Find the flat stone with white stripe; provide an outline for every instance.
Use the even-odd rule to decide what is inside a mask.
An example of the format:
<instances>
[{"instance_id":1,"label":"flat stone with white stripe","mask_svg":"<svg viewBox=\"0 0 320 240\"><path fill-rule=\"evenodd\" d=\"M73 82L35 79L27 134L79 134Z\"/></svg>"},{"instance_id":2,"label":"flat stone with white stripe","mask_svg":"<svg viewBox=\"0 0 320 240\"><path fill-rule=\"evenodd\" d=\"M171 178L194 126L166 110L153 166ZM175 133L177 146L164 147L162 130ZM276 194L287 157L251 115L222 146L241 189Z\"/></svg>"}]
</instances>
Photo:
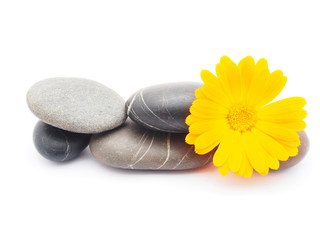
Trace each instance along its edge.
<instances>
[{"instance_id":1,"label":"flat stone with white stripe","mask_svg":"<svg viewBox=\"0 0 320 240\"><path fill-rule=\"evenodd\" d=\"M127 169L150 170L182 170L198 168L212 162L214 151L205 155L198 155L194 153L194 147L185 143L185 138L186 134L176 133L168 133L149 130L142 127L128 119L124 125L111 131L94 135L93 136L90 142L90 149L94 157L106 165L117 168Z\"/></svg>"},{"instance_id":2,"label":"flat stone with white stripe","mask_svg":"<svg viewBox=\"0 0 320 240\"><path fill-rule=\"evenodd\" d=\"M170 83L157 85L145 88L138 91L129 98L126 103L127 113L132 120L141 125L149 129L154 130L167 132L184 133L188 133L188 127L185 122L185 118L189 115L189 109L195 99L195 90L201 87L202 83L192 82L177 82L175 83Z\"/></svg>"}]
</instances>

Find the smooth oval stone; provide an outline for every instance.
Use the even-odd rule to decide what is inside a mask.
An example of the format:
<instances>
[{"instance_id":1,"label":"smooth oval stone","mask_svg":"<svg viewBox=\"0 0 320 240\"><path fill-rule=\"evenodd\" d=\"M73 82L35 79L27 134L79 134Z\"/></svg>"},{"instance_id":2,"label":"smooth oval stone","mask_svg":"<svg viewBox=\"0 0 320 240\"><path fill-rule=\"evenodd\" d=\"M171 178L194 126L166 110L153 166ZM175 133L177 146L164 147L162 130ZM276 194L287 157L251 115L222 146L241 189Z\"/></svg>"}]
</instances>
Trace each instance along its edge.
<instances>
[{"instance_id":1,"label":"smooth oval stone","mask_svg":"<svg viewBox=\"0 0 320 240\"><path fill-rule=\"evenodd\" d=\"M278 170L283 170L291 167L299 163L306 155L309 149L310 144L309 141L307 134L306 135L305 131L298 132L300 139L301 144L298 148L298 155L293 157L288 157L290 158L286 161L278 161L280 162L280 166Z\"/></svg>"},{"instance_id":2,"label":"smooth oval stone","mask_svg":"<svg viewBox=\"0 0 320 240\"><path fill-rule=\"evenodd\" d=\"M91 135L87 134L83 134L70 132L51 126L43 122L39 121L36 125L34 131L33 138L34 144L36 148L41 155L47 159L60 162L70 160L76 157L88 146Z\"/></svg>"},{"instance_id":3,"label":"smooth oval stone","mask_svg":"<svg viewBox=\"0 0 320 240\"><path fill-rule=\"evenodd\" d=\"M201 87L202 83L192 82L178 82L176 83L171 83L152 86L142 89L131 96L126 102L127 110L127 114L135 122L149 129L168 132L183 133L188 133L188 127L185 122L186 117L190 114L189 109L195 99L195 90Z\"/></svg>"},{"instance_id":4,"label":"smooth oval stone","mask_svg":"<svg viewBox=\"0 0 320 240\"><path fill-rule=\"evenodd\" d=\"M185 143L185 138L186 134L172 133L168 133L149 130L143 127L142 127L130 120L126 120L128 121L122 126L114 130L107 132L93 135L89 145L92 153L94 157L106 165L117 168L147 170L184 170L197 168L203 166L212 161L214 151L205 155L198 155L194 153L194 147Z\"/></svg>"},{"instance_id":5,"label":"smooth oval stone","mask_svg":"<svg viewBox=\"0 0 320 240\"><path fill-rule=\"evenodd\" d=\"M84 133L97 133L110 130L124 123L127 117L126 113L124 100L115 92L109 88L97 82L85 79L77 78L49 78L41 81L33 85L29 90L27 94L27 102L30 109L34 114L44 122L61 129L73 132Z\"/></svg>"}]
</instances>

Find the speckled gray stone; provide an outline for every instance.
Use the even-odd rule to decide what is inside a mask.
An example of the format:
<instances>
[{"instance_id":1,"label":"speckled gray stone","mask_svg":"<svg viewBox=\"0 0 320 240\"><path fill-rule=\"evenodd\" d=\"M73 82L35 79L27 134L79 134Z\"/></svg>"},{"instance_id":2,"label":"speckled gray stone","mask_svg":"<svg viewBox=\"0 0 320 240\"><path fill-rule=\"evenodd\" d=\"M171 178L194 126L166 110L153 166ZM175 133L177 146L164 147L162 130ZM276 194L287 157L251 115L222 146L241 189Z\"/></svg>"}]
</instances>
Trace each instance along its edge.
<instances>
[{"instance_id":1,"label":"speckled gray stone","mask_svg":"<svg viewBox=\"0 0 320 240\"><path fill-rule=\"evenodd\" d=\"M305 131L301 131L299 132L298 132L300 139L301 144L298 148L298 155L294 157L290 157L287 161L278 161L280 162L280 166L278 170L283 170L291 167L297 164L305 157L308 152L310 144L309 141L307 134L306 135Z\"/></svg>"},{"instance_id":2,"label":"speckled gray stone","mask_svg":"<svg viewBox=\"0 0 320 240\"><path fill-rule=\"evenodd\" d=\"M30 109L39 119L48 124L68 131L80 133L97 133L110 130L124 123L127 117L125 109L125 101L115 91L97 82L90 80L78 78L49 78L41 81L33 85L29 90L27 94L27 102Z\"/></svg>"},{"instance_id":3,"label":"speckled gray stone","mask_svg":"<svg viewBox=\"0 0 320 240\"><path fill-rule=\"evenodd\" d=\"M126 123L122 126L109 132L93 135L89 144L91 152L96 159L109 166L117 168L147 170L184 170L197 168L203 166L212 161L214 151L211 152L205 155L198 155L194 153L194 147L185 143L185 138L186 134L170 133L148 130L128 119Z\"/></svg>"},{"instance_id":4,"label":"speckled gray stone","mask_svg":"<svg viewBox=\"0 0 320 240\"><path fill-rule=\"evenodd\" d=\"M129 98L126 103L127 109L127 113L132 120L141 125L149 129L154 130L167 132L186 133L188 132L188 127L185 122L185 118L189 115L189 109L195 99L195 90L201 87L203 83L191 82L178 82L174 83L170 83L157 85L145 88L138 91Z\"/></svg>"}]
</instances>

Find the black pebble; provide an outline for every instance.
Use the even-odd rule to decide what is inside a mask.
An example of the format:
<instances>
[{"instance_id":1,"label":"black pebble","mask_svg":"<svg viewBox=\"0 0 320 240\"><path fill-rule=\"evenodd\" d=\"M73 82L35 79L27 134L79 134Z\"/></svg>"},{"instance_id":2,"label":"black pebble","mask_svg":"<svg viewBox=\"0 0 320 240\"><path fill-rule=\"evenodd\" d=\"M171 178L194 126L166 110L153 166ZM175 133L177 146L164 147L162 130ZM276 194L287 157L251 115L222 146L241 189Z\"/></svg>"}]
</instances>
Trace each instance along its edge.
<instances>
[{"instance_id":1,"label":"black pebble","mask_svg":"<svg viewBox=\"0 0 320 240\"><path fill-rule=\"evenodd\" d=\"M33 140L36 148L41 155L47 159L60 162L70 160L76 157L88 146L91 135L87 134L74 133L57 128L47 124L41 121L36 124L33 135Z\"/></svg>"}]
</instances>

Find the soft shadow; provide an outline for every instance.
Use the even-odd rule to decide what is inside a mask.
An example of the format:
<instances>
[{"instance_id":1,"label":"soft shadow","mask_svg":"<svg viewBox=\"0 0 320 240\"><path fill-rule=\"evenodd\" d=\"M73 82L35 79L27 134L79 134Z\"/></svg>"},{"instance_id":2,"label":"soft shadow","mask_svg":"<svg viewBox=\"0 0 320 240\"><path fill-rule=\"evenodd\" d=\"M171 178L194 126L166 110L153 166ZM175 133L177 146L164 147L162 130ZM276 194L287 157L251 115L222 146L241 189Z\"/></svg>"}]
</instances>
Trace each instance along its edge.
<instances>
[{"instance_id":1,"label":"soft shadow","mask_svg":"<svg viewBox=\"0 0 320 240\"><path fill-rule=\"evenodd\" d=\"M87 147L75 158L70 160L61 162L57 161L54 161L46 159L40 155L39 158L43 159L48 162L52 165L56 167L62 167L68 165L74 164L75 162L86 161L90 160L90 162L93 158L93 157L90 152L89 147Z\"/></svg>"},{"instance_id":2,"label":"soft shadow","mask_svg":"<svg viewBox=\"0 0 320 240\"><path fill-rule=\"evenodd\" d=\"M263 176L254 171L251 177L250 178L246 178L242 176L240 177L236 176L233 172L230 171L227 176L222 176L219 171L218 167L216 167L212 164L207 167L199 170L199 174L200 172L207 176L208 177L213 181L217 181L217 178L221 178L221 182L228 185L239 186L251 186L274 182L275 178L279 178L280 174L284 174L286 170L276 171L270 171L268 175L267 176Z\"/></svg>"},{"instance_id":3,"label":"soft shadow","mask_svg":"<svg viewBox=\"0 0 320 240\"><path fill-rule=\"evenodd\" d=\"M275 178L276 177L272 176L272 173L270 173L266 176L263 176L256 172L253 172L252 176L250 178L246 178L242 176L240 177L236 176L233 172L230 172L226 177L225 181L226 181L227 184L231 184L235 186L242 186L257 185L264 184L269 182L273 182Z\"/></svg>"}]
</instances>

